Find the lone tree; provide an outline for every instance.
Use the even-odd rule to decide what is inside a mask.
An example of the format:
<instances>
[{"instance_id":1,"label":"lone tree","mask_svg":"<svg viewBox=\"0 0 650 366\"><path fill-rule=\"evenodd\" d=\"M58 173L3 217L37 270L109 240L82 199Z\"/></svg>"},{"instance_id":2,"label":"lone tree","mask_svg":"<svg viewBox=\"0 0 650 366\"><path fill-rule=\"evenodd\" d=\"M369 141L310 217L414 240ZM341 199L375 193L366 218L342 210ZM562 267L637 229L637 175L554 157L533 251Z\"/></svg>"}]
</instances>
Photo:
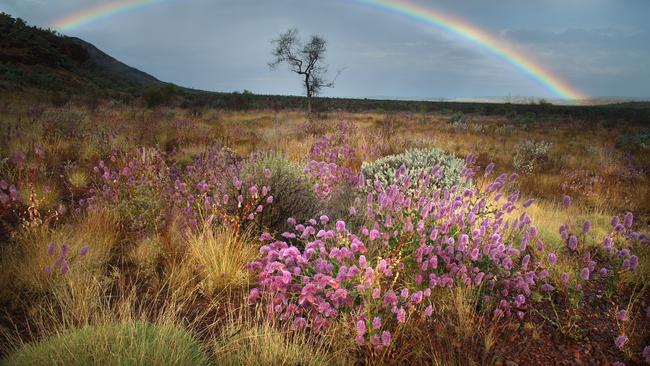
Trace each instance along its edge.
<instances>
[{"instance_id":1,"label":"lone tree","mask_svg":"<svg viewBox=\"0 0 650 366\"><path fill-rule=\"evenodd\" d=\"M272 41L274 48L272 52L273 59L268 65L274 70L280 63L287 63L289 70L303 77L303 82L307 99L307 112L311 116L311 99L318 94L324 88L333 88L336 77L330 81L326 80L328 71L327 66L323 64L326 51L326 41L322 38L316 35L312 35L308 43L303 43L298 36L298 29L290 29L283 33L276 39Z\"/></svg>"}]
</instances>

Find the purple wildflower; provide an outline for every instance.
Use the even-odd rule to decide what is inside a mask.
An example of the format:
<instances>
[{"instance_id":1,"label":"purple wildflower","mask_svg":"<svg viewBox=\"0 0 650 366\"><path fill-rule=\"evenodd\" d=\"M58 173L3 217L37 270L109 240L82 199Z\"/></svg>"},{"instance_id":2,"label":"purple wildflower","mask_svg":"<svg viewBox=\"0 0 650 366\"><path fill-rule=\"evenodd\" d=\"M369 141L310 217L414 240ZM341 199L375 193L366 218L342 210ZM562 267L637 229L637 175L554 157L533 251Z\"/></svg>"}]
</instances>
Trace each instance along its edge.
<instances>
[{"instance_id":1,"label":"purple wildflower","mask_svg":"<svg viewBox=\"0 0 650 366\"><path fill-rule=\"evenodd\" d=\"M324 225L326 225L329 221L329 217L326 215L321 215L319 219L320 219L320 222Z\"/></svg>"},{"instance_id":2,"label":"purple wildflower","mask_svg":"<svg viewBox=\"0 0 650 366\"><path fill-rule=\"evenodd\" d=\"M624 225L629 228L632 227L633 223L634 216L633 215L631 212L628 212L624 217Z\"/></svg>"},{"instance_id":3,"label":"purple wildflower","mask_svg":"<svg viewBox=\"0 0 650 366\"><path fill-rule=\"evenodd\" d=\"M47 251L48 256L53 256L55 253L56 246L54 242L51 242L48 244Z\"/></svg>"},{"instance_id":4,"label":"purple wildflower","mask_svg":"<svg viewBox=\"0 0 650 366\"><path fill-rule=\"evenodd\" d=\"M570 206L571 202L571 197L567 195L564 195L563 200L563 207L566 209Z\"/></svg>"},{"instance_id":5,"label":"purple wildflower","mask_svg":"<svg viewBox=\"0 0 650 366\"><path fill-rule=\"evenodd\" d=\"M307 324L307 320L303 317L296 317L293 322L292 324L292 328L293 330L297 330L302 328Z\"/></svg>"},{"instance_id":6,"label":"purple wildflower","mask_svg":"<svg viewBox=\"0 0 650 366\"><path fill-rule=\"evenodd\" d=\"M381 341L383 346L389 346L391 342L391 333L388 331L383 331L381 337Z\"/></svg>"},{"instance_id":7,"label":"purple wildflower","mask_svg":"<svg viewBox=\"0 0 650 366\"><path fill-rule=\"evenodd\" d=\"M64 259L60 267L60 270L61 274L65 274L68 273L69 269L69 265L67 261L67 260Z\"/></svg>"},{"instance_id":8,"label":"purple wildflower","mask_svg":"<svg viewBox=\"0 0 650 366\"><path fill-rule=\"evenodd\" d=\"M487 175L491 174L494 169L495 165L496 164L492 162L488 164L485 169L485 175Z\"/></svg>"},{"instance_id":9,"label":"purple wildflower","mask_svg":"<svg viewBox=\"0 0 650 366\"><path fill-rule=\"evenodd\" d=\"M89 251L89 246L87 245L80 248L79 253L80 256L86 256Z\"/></svg>"},{"instance_id":10,"label":"purple wildflower","mask_svg":"<svg viewBox=\"0 0 650 366\"><path fill-rule=\"evenodd\" d=\"M578 242L577 238L575 235L571 235L569 238L568 243L568 247L571 251L575 251L577 250Z\"/></svg>"},{"instance_id":11,"label":"purple wildflower","mask_svg":"<svg viewBox=\"0 0 650 366\"><path fill-rule=\"evenodd\" d=\"M260 297L260 292L258 288L253 288L252 290L251 288L248 298L248 302L251 304L255 303Z\"/></svg>"},{"instance_id":12,"label":"purple wildflower","mask_svg":"<svg viewBox=\"0 0 650 366\"><path fill-rule=\"evenodd\" d=\"M562 273L561 277L561 281L566 284L569 282L569 277L568 273L564 272L565 273Z\"/></svg>"},{"instance_id":13,"label":"purple wildflower","mask_svg":"<svg viewBox=\"0 0 650 366\"><path fill-rule=\"evenodd\" d=\"M346 230L346 225L344 221L340 220L339 219L336 223L336 228L337 232L342 232Z\"/></svg>"},{"instance_id":14,"label":"purple wildflower","mask_svg":"<svg viewBox=\"0 0 650 366\"><path fill-rule=\"evenodd\" d=\"M367 328L366 329L366 324L364 320L358 320L356 324L356 329L358 337L359 336L364 336L366 332Z\"/></svg>"},{"instance_id":15,"label":"purple wildflower","mask_svg":"<svg viewBox=\"0 0 650 366\"><path fill-rule=\"evenodd\" d=\"M399 323L405 323L406 319L406 311L402 308L400 307L397 312L397 313L396 317Z\"/></svg>"},{"instance_id":16,"label":"purple wildflower","mask_svg":"<svg viewBox=\"0 0 650 366\"><path fill-rule=\"evenodd\" d=\"M617 348L622 349L627 342L628 341L628 337L624 335L619 335L615 340L615 344Z\"/></svg>"},{"instance_id":17,"label":"purple wildflower","mask_svg":"<svg viewBox=\"0 0 650 366\"><path fill-rule=\"evenodd\" d=\"M424 311L424 315L427 317L430 317L432 315L433 311L432 305L428 305L425 309Z\"/></svg>"}]
</instances>

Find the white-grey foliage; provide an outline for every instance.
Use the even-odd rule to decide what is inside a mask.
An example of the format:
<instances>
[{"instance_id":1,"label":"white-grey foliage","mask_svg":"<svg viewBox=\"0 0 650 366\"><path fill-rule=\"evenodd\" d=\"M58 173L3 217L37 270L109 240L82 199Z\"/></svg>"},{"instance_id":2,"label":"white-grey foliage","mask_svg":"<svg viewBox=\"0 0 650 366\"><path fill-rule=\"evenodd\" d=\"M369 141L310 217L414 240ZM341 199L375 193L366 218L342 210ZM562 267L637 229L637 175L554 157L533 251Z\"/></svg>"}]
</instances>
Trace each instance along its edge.
<instances>
[{"instance_id":1,"label":"white-grey foliage","mask_svg":"<svg viewBox=\"0 0 650 366\"><path fill-rule=\"evenodd\" d=\"M403 164L405 168L405 173L409 176L412 183L417 184L421 173L428 174L434 166L439 166L441 172L438 179L430 179L428 187L419 187L430 189L447 189L454 185L459 185L462 181L461 177L465 164L463 160L437 149L418 149L405 152L401 154L387 156L372 162L363 162L361 169L367 186L372 187L375 181L379 181L382 186L386 187L397 182L396 173Z\"/></svg>"},{"instance_id":2,"label":"white-grey foliage","mask_svg":"<svg viewBox=\"0 0 650 366\"><path fill-rule=\"evenodd\" d=\"M516 170L525 174L531 174L549 161L550 152L553 144L543 141L527 140L515 146L515 154L513 157L513 166Z\"/></svg>"}]
</instances>

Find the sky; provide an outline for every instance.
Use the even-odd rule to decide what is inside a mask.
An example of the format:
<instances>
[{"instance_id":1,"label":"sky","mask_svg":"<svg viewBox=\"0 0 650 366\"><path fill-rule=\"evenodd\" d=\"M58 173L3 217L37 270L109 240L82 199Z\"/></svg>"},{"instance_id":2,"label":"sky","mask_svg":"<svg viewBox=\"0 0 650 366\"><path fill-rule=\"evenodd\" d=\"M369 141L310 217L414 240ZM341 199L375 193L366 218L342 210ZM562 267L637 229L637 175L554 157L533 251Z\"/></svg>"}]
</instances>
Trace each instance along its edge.
<instances>
[{"instance_id":1,"label":"sky","mask_svg":"<svg viewBox=\"0 0 650 366\"><path fill-rule=\"evenodd\" d=\"M304 39L316 33L328 41L326 61L332 74L342 69L334 88L324 90L323 95L341 97L380 97L426 99L461 98L558 98L557 94L489 50L453 33L390 11L352 0L166 0L109 16L62 32L86 40L117 59L163 80L183 86L212 91L248 91L265 94L302 94L300 79L282 66L273 72L268 66L272 46L270 41L289 28L297 28ZM623 98L650 99L650 0L410 0L418 5L450 15L512 45L521 53L575 89L592 98L614 97ZM42 27L51 27L56 20L82 10L113 1L101 0L0 0L0 10Z\"/></svg>"}]
</instances>

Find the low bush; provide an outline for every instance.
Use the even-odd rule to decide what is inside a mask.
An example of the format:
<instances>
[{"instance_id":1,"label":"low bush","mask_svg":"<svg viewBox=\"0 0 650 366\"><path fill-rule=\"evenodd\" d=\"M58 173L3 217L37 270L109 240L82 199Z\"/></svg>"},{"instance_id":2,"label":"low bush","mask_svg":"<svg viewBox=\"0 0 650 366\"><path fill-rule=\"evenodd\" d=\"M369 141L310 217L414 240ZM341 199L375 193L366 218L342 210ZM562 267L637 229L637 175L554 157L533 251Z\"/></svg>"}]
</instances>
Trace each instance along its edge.
<instances>
[{"instance_id":1,"label":"low bush","mask_svg":"<svg viewBox=\"0 0 650 366\"><path fill-rule=\"evenodd\" d=\"M551 148L553 144L542 141L527 140L515 146L515 154L513 157L513 166L516 171L526 174L531 174L540 169L549 162Z\"/></svg>"},{"instance_id":2,"label":"low bush","mask_svg":"<svg viewBox=\"0 0 650 366\"><path fill-rule=\"evenodd\" d=\"M268 233L262 235L262 258L250 264L250 269L257 273L259 286L250 291L249 301L263 301L273 312L273 316L292 325L293 329L305 328L317 333L327 329L343 315L353 319L357 343L371 355L386 354L408 327L431 318L441 293L458 287L470 289L480 295L480 307L495 320L504 317L524 319L536 298L563 291L574 292L591 279L615 279L621 274L636 270L639 258L631 253L639 244L649 241L644 235L631 230L633 217L629 213L620 225L617 217L613 221L617 235L605 237L598 252L583 243L592 224L586 222L576 227L565 223L559 230L567 246L563 254L576 257L576 266L570 269L573 276L563 273L561 282L553 282L549 272L557 263L557 254L546 250L537 228L525 211L534 201L519 202L519 192L515 190L518 174L503 175L475 187L467 182L478 173L469 168L464 169L460 179L467 188L451 188L440 191L413 190L411 186L426 186L436 173L420 174L415 182L402 167L395 174L396 183L385 186L379 184L367 196L366 205L367 225L356 231L341 220L331 220L326 216L295 224L294 228L275 237ZM505 220L506 215L520 208L522 213L512 220ZM474 158L467 158L467 167L474 165ZM491 163L484 173L488 176L493 167ZM565 207L569 206L570 198L565 197Z\"/></svg>"},{"instance_id":3,"label":"low bush","mask_svg":"<svg viewBox=\"0 0 650 366\"><path fill-rule=\"evenodd\" d=\"M617 140L617 147L624 150L629 151L646 151L650 149L650 129L646 129L633 133L628 133L620 135Z\"/></svg>"},{"instance_id":4,"label":"low bush","mask_svg":"<svg viewBox=\"0 0 650 366\"><path fill-rule=\"evenodd\" d=\"M253 175L253 181L266 181L274 200L257 218L257 223L263 228L272 232L281 232L287 229L287 219L292 217L299 221L304 221L316 215L320 210L320 201L312 188L313 182L305 174L299 165L288 160L284 155L276 153L267 153L250 160L243 168L244 175L249 174ZM268 177L264 177L266 173L270 173Z\"/></svg>"}]
</instances>

